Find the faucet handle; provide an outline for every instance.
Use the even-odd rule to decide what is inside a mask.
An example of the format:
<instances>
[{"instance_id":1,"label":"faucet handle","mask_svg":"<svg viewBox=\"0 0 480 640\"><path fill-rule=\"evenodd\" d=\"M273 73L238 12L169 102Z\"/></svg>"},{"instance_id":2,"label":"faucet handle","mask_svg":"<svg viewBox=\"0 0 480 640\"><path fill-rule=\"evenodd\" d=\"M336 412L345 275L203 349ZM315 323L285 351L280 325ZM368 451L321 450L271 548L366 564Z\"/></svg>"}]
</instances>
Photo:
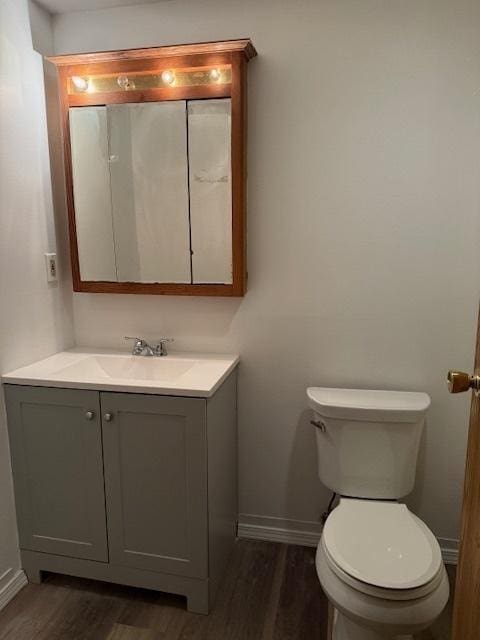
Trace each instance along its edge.
<instances>
[{"instance_id":1,"label":"faucet handle","mask_svg":"<svg viewBox=\"0 0 480 640\"><path fill-rule=\"evenodd\" d=\"M133 340L136 342L135 343L132 350L132 355L137 355L142 351L144 344L145 346L145 341L141 338L136 337L124 336L125 341L126 340Z\"/></svg>"},{"instance_id":2,"label":"faucet handle","mask_svg":"<svg viewBox=\"0 0 480 640\"><path fill-rule=\"evenodd\" d=\"M168 355L168 353L165 344L174 342L174 338L161 338L158 340L158 344L154 347L154 352L156 356L164 356Z\"/></svg>"}]
</instances>

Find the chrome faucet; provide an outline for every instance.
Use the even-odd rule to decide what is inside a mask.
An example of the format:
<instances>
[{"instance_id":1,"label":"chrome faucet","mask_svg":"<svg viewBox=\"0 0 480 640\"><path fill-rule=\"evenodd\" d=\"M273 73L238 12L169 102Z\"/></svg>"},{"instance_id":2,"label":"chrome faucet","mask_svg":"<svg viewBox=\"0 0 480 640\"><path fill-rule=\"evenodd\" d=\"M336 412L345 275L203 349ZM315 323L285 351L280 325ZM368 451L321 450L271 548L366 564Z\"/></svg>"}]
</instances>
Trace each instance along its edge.
<instances>
[{"instance_id":1,"label":"chrome faucet","mask_svg":"<svg viewBox=\"0 0 480 640\"><path fill-rule=\"evenodd\" d=\"M125 336L125 340L134 340L134 345L132 349L132 355L136 356L151 357L162 357L168 355L166 344L174 341L174 338L161 338L157 344L151 347L143 338Z\"/></svg>"}]
</instances>

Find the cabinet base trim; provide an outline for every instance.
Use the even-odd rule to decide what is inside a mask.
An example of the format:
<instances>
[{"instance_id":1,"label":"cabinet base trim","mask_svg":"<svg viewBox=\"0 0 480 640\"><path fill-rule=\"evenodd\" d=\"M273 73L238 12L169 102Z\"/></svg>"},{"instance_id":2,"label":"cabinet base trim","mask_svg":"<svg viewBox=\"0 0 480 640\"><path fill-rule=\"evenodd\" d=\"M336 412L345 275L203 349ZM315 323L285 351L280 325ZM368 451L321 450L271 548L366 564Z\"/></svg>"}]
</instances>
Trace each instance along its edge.
<instances>
[{"instance_id":1,"label":"cabinet base trim","mask_svg":"<svg viewBox=\"0 0 480 640\"><path fill-rule=\"evenodd\" d=\"M186 596L188 611L207 615L209 611L209 580L193 578L137 569L94 561L25 550L21 550L22 567L28 575L37 576L41 571L46 571L102 581L123 584L130 586L149 589Z\"/></svg>"}]
</instances>

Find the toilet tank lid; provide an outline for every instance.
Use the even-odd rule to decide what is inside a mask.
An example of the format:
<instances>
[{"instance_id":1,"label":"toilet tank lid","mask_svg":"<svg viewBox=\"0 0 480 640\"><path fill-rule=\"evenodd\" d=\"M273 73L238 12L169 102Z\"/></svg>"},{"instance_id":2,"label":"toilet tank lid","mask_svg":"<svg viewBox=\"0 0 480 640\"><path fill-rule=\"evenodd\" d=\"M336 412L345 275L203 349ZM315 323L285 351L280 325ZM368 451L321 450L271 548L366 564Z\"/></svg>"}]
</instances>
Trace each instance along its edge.
<instances>
[{"instance_id":1,"label":"toilet tank lid","mask_svg":"<svg viewBox=\"0 0 480 640\"><path fill-rule=\"evenodd\" d=\"M430 398L427 393L396 391L349 389L317 387L311 387L306 390L310 407L316 411L320 416L342 419L389 422L416 422L423 417L430 405Z\"/></svg>"}]
</instances>

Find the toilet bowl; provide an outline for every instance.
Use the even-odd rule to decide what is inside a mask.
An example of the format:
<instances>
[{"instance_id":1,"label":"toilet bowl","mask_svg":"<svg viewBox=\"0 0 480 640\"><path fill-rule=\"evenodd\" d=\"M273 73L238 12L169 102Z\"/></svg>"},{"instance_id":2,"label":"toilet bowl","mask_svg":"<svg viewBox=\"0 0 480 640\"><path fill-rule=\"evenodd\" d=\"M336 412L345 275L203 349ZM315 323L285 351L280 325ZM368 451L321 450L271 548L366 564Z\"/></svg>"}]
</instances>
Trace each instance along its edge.
<instances>
[{"instance_id":1,"label":"toilet bowl","mask_svg":"<svg viewBox=\"0 0 480 640\"><path fill-rule=\"evenodd\" d=\"M425 415L430 403L429 397L422 393L311 388L306 391L315 414L312 423L316 428L320 480L340 497L339 505L327 517L316 555L316 568L321 585L334 610L333 640L410 640L415 633L430 626L446 605L449 595L449 585L438 542L425 523L398 500L410 492L414 483L418 448Z\"/></svg>"},{"instance_id":2,"label":"toilet bowl","mask_svg":"<svg viewBox=\"0 0 480 640\"><path fill-rule=\"evenodd\" d=\"M341 498L339 505L327 519L316 557L317 573L324 592L336 609L333 640L393 640L411 638L413 634L430 626L446 605L449 595L449 586L438 543L426 525L402 504L395 502L382 502Z\"/></svg>"}]
</instances>

